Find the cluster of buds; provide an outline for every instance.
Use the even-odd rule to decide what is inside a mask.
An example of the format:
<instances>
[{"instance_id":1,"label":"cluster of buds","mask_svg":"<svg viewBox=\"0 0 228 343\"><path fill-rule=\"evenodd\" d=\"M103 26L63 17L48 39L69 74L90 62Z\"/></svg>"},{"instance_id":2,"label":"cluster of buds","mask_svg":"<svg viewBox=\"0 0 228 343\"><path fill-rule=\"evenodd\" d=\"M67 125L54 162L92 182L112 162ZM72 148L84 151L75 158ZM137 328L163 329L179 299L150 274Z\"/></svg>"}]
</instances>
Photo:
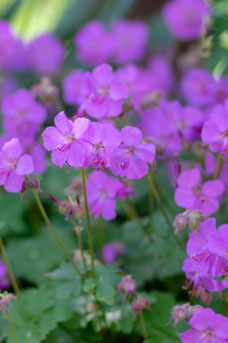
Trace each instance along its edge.
<instances>
[{"instance_id":1,"label":"cluster of buds","mask_svg":"<svg viewBox=\"0 0 228 343\"><path fill-rule=\"evenodd\" d=\"M171 312L171 316L170 321L174 321L174 322L173 326L176 327L176 326L179 322L187 320L188 322L194 314L201 306L199 305L192 306L188 303L186 303L182 305L177 305L172 308Z\"/></svg>"},{"instance_id":2,"label":"cluster of buds","mask_svg":"<svg viewBox=\"0 0 228 343\"><path fill-rule=\"evenodd\" d=\"M135 280L132 279L131 275L125 275L122 279L118 286L118 291L123 295L123 299L127 299L130 303L132 303L131 307L134 314L136 315L141 313L143 309L150 309L150 304L148 300L144 298L143 298L138 294L134 291L136 291L136 284Z\"/></svg>"},{"instance_id":3,"label":"cluster of buds","mask_svg":"<svg viewBox=\"0 0 228 343\"><path fill-rule=\"evenodd\" d=\"M16 298L13 294L6 292L2 293L0 293L0 311L4 313L5 314L6 314L11 301L12 300L16 299Z\"/></svg>"},{"instance_id":4,"label":"cluster of buds","mask_svg":"<svg viewBox=\"0 0 228 343\"><path fill-rule=\"evenodd\" d=\"M174 234L177 235L180 231L182 232L188 227L193 230L197 230L200 223L204 218L203 212L200 210L195 210L193 211L186 211L180 214L175 218L174 223L175 229Z\"/></svg>"}]
</instances>

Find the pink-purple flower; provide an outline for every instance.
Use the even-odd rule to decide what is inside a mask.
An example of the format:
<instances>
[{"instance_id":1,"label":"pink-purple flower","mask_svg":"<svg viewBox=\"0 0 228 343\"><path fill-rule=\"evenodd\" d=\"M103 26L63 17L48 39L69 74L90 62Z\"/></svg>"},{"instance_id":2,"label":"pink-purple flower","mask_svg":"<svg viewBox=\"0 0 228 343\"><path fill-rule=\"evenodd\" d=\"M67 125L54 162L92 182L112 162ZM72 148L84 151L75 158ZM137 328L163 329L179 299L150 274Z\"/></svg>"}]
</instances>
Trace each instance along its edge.
<instances>
[{"instance_id":1,"label":"pink-purple flower","mask_svg":"<svg viewBox=\"0 0 228 343\"><path fill-rule=\"evenodd\" d=\"M83 167L85 160L85 150L81 142L83 134L89 126L90 122L87 118L79 118L74 121L69 120L66 116L64 112L60 112L54 119L55 127L47 127L44 131L42 135L45 149L52 152L51 154L52 162L61 168L66 162L69 166L76 167Z\"/></svg>"},{"instance_id":2,"label":"pink-purple flower","mask_svg":"<svg viewBox=\"0 0 228 343\"><path fill-rule=\"evenodd\" d=\"M208 216L216 212L219 208L219 202L217 198L222 195L225 189L224 185L221 180L206 181L202 186L200 182L201 178L200 171L198 168L193 168L195 169L185 171L181 173L177 180L177 187L175 191L175 200L178 205L187 209L191 211L194 210L202 210L204 216Z\"/></svg>"},{"instance_id":3,"label":"pink-purple flower","mask_svg":"<svg viewBox=\"0 0 228 343\"><path fill-rule=\"evenodd\" d=\"M209 144L209 148L214 152L218 152L224 154L228 154L228 101L225 101L224 106L220 104L214 107L210 113L210 119L204 123L202 130L201 136L204 143Z\"/></svg>"},{"instance_id":4,"label":"pink-purple flower","mask_svg":"<svg viewBox=\"0 0 228 343\"><path fill-rule=\"evenodd\" d=\"M115 178L107 176L105 172L101 171L95 171L90 174L89 180L86 183L87 192L88 198L88 204L91 210L92 215L97 219L100 215L106 220L111 220L116 217L115 204L116 195L122 186L121 181Z\"/></svg>"},{"instance_id":5,"label":"pink-purple flower","mask_svg":"<svg viewBox=\"0 0 228 343\"><path fill-rule=\"evenodd\" d=\"M88 115L97 119L101 119L104 117L113 117L117 116L122 112L123 100L128 97L129 92L127 87L124 82L120 81L113 71L112 72L112 67L106 64L102 64L95 68L92 73L85 73L85 79L82 86L82 94L84 98L84 109Z\"/></svg>"},{"instance_id":6,"label":"pink-purple flower","mask_svg":"<svg viewBox=\"0 0 228 343\"><path fill-rule=\"evenodd\" d=\"M191 327L191 329L179 335L182 343L227 343L228 339L228 318L225 317L219 314L214 313L210 308L202 308L197 310L188 323Z\"/></svg>"},{"instance_id":7,"label":"pink-purple flower","mask_svg":"<svg viewBox=\"0 0 228 343\"><path fill-rule=\"evenodd\" d=\"M208 19L210 12L209 6L205 0L169 0L165 5L163 9L163 15L164 19L168 26L172 34L181 40L188 41L199 38L208 27Z\"/></svg>"},{"instance_id":8,"label":"pink-purple flower","mask_svg":"<svg viewBox=\"0 0 228 343\"><path fill-rule=\"evenodd\" d=\"M30 174L33 172L34 168L32 157L30 155L24 154L22 156L22 149L18 138L13 138L8 142L4 144L0 152L0 185L4 185L5 190L9 192L16 193L21 191L23 182L25 176Z\"/></svg>"},{"instance_id":9,"label":"pink-purple flower","mask_svg":"<svg viewBox=\"0 0 228 343\"><path fill-rule=\"evenodd\" d=\"M145 144L141 143L143 137L141 132L138 128L130 126L125 126L121 131L121 136L123 144L113 151L111 158L111 164L110 168L114 175L122 177L125 176L129 179L140 179L147 174L149 169L148 164L150 164L154 161L155 155L155 146L152 144Z\"/></svg>"},{"instance_id":10,"label":"pink-purple flower","mask_svg":"<svg viewBox=\"0 0 228 343\"><path fill-rule=\"evenodd\" d=\"M94 122L93 121L83 135L83 144L86 153L85 156L86 159L85 164L86 167L90 167L98 169L102 169L106 168L110 166L111 156L113 150L119 146L121 142L121 137L119 132L116 128L111 125Z\"/></svg>"}]
</instances>

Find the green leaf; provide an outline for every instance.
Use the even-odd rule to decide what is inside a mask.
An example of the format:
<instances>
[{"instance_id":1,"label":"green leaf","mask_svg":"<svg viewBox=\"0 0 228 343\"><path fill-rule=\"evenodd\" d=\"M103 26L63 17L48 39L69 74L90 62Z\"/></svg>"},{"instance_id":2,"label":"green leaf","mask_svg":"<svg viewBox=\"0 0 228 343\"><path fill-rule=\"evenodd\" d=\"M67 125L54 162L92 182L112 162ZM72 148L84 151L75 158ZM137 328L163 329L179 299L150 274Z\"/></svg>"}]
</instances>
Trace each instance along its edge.
<instances>
[{"instance_id":1,"label":"green leaf","mask_svg":"<svg viewBox=\"0 0 228 343\"><path fill-rule=\"evenodd\" d=\"M84 292L89 292L95 288L97 284L95 279L91 278L87 279L86 279L84 283L83 288Z\"/></svg>"},{"instance_id":2,"label":"green leaf","mask_svg":"<svg viewBox=\"0 0 228 343\"><path fill-rule=\"evenodd\" d=\"M46 227L36 236L31 238L17 239L11 240L7 247L7 250L13 269L18 277L37 284L41 283L45 278L45 274L51 271L52 269L57 267L61 262L65 260L65 256L52 235L48 227ZM66 248L69 252L76 248L77 240L73 232L68 228L56 229L56 231Z\"/></svg>"}]
</instances>

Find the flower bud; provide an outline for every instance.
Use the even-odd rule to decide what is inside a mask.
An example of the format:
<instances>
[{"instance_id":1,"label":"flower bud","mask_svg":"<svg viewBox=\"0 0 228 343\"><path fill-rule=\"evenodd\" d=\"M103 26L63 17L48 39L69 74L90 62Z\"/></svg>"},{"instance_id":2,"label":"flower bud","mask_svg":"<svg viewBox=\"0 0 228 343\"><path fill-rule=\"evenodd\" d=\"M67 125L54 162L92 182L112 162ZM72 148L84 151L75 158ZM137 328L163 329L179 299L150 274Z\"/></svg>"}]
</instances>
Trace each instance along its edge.
<instances>
[{"instance_id":1,"label":"flower bud","mask_svg":"<svg viewBox=\"0 0 228 343\"><path fill-rule=\"evenodd\" d=\"M139 295L137 295L137 299L136 300L132 305L132 309L135 315L139 314L143 309L150 309L150 304L148 300L144 298L143 298Z\"/></svg>"},{"instance_id":2,"label":"flower bud","mask_svg":"<svg viewBox=\"0 0 228 343\"><path fill-rule=\"evenodd\" d=\"M10 304L10 301L14 299L16 299L16 298L13 294L5 292L4 293L0 293L0 311L1 311L6 314L7 311Z\"/></svg>"},{"instance_id":3,"label":"flower bud","mask_svg":"<svg viewBox=\"0 0 228 343\"><path fill-rule=\"evenodd\" d=\"M127 275L125 276L124 276L118 286L118 290L120 293L127 294L132 294L134 293L136 288L136 284L135 280L132 279L131 275Z\"/></svg>"},{"instance_id":4,"label":"flower bud","mask_svg":"<svg viewBox=\"0 0 228 343\"><path fill-rule=\"evenodd\" d=\"M148 94L143 97L140 103L142 109L146 109L150 107L157 107L159 104L159 100L161 97L162 96L161 93L157 92L153 92L153 93Z\"/></svg>"},{"instance_id":5,"label":"flower bud","mask_svg":"<svg viewBox=\"0 0 228 343\"><path fill-rule=\"evenodd\" d=\"M185 320L189 321L193 315L201 306L199 305L192 306L188 303L186 303L182 305L177 305L172 308L171 312L172 318L171 316L170 321L174 320L174 328L180 322Z\"/></svg>"},{"instance_id":6,"label":"flower bud","mask_svg":"<svg viewBox=\"0 0 228 343\"><path fill-rule=\"evenodd\" d=\"M35 189L38 194L41 193L39 180L37 178L33 177L29 177L28 182L28 187L34 189Z\"/></svg>"},{"instance_id":7,"label":"flower bud","mask_svg":"<svg viewBox=\"0 0 228 343\"><path fill-rule=\"evenodd\" d=\"M74 208L74 212L76 217L79 221L80 223L82 220L85 216L85 208L83 206L79 205Z\"/></svg>"},{"instance_id":8,"label":"flower bud","mask_svg":"<svg viewBox=\"0 0 228 343\"><path fill-rule=\"evenodd\" d=\"M194 230L197 230L198 228L199 223L204 219L204 216L202 211L200 210L193 210L195 211L190 211L189 214L189 227Z\"/></svg>"},{"instance_id":9,"label":"flower bud","mask_svg":"<svg viewBox=\"0 0 228 343\"><path fill-rule=\"evenodd\" d=\"M175 230L174 233L176 236L181 230L181 232L185 230L187 228L189 219L188 216L188 212L190 211L186 211L182 213L177 216L176 217L174 221Z\"/></svg>"}]
</instances>

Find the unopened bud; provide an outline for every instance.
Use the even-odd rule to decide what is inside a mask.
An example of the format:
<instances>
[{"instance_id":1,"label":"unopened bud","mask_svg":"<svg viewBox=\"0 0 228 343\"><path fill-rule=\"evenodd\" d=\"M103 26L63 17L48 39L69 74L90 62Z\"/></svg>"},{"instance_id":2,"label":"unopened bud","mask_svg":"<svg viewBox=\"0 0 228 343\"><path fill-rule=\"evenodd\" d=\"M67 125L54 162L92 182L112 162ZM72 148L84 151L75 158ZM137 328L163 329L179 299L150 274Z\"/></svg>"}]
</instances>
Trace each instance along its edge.
<instances>
[{"instance_id":1,"label":"unopened bud","mask_svg":"<svg viewBox=\"0 0 228 343\"><path fill-rule=\"evenodd\" d=\"M153 93L148 94L144 96L141 100L140 104L142 108L142 109L146 109L150 107L157 107L159 104L159 100L161 97L161 93L157 92L153 92Z\"/></svg>"},{"instance_id":2,"label":"unopened bud","mask_svg":"<svg viewBox=\"0 0 228 343\"><path fill-rule=\"evenodd\" d=\"M40 188L40 184L38 179L34 177L29 177L28 182L28 187L36 190L37 193L40 193L41 192Z\"/></svg>"},{"instance_id":3,"label":"unopened bud","mask_svg":"<svg viewBox=\"0 0 228 343\"><path fill-rule=\"evenodd\" d=\"M197 289L196 293L196 297L199 297L202 302L203 303L207 306L209 306L212 300L212 298L211 294L204 289Z\"/></svg>"},{"instance_id":4,"label":"unopened bud","mask_svg":"<svg viewBox=\"0 0 228 343\"><path fill-rule=\"evenodd\" d=\"M71 209L72 205L70 202L60 202L59 207L59 212L62 214L68 214L70 209Z\"/></svg>"},{"instance_id":5,"label":"unopened bud","mask_svg":"<svg viewBox=\"0 0 228 343\"><path fill-rule=\"evenodd\" d=\"M5 292L4 293L0 293L0 311L1 311L6 314L7 311L10 304L10 301L14 299L16 299L16 298L13 294Z\"/></svg>"},{"instance_id":6,"label":"unopened bud","mask_svg":"<svg viewBox=\"0 0 228 343\"><path fill-rule=\"evenodd\" d=\"M181 232L185 230L187 228L189 220L188 215L188 211L186 211L182 213L177 216L174 221L175 230L174 233L176 236L181 230Z\"/></svg>"},{"instance_id":7,"label":"unopened bud","mask_svg":"<svg viewBox=\"0 0 228 343\"><path fill-rule=\"evenodd\" d=\"M185 320L189 321L193 315L197 310L201 308L201 306L199 305L192 306L188 303L186 303L182 305L177 305L172 308L171 312L172 318L171 316L170 321L174 320L174 328L180 322Z\"/></svg>"},{"instance_id":8,"label":"unopened bud","mask_svg":"<svg viewBox=\"0 0 228 343\"><path fill-rule=\"evenodd\" d=\"M150 309L150 304L148 300L144 298L143 298L139 295L137 295L137 299L136 300L132 305L132 309L135 315L139 314L143 309Z\"/></svg>"},{"instance_id":9,"label":"unopened bud","mask_svg":"<svg viewBox=\"0 0 228 343\"><path fill-rule=\"evenodd\" d=\"M85 208L83 206L79 205L74 208L74 212L76 217L79 221L80 223L82 220L85 216Z\"/></svg>"},{"instance_id":10,"label":"unopened bud","mask_svg":"<svg viewBox=\"0 0 228 343\"><path fill-rule=\"evenodd\" d=\"M193 210L195 211L190 211L189 214L189 227L193 230L197 230L198 228L199 223L204 219L204 215L202 211L200 210Z\"/></svg>"},{"instance_id":11,"label":"unopened bud","mask_svg":"<svg viewBox=\"0 0 228 343\"><path fill-rule=\"evenodd\" d=\"M136 284L135 280L132 279L131 275L127 275L125 276L124 276L118 286L118 290L120 293L127 294L132 294L134 293L136 288Z\"/></svg>"},{"instance_id":12,"label":"unopened bud","mask_svg":"<svg viewBox=\"0 0 228 343\"><path fill-rule=\"evenodd\" d=\"M130 112L134 110L134 103L133 105L132 101L128 100L124 102L123 105L123 110L126 114L126 112Z\"/></svg>"}]
</instances>

